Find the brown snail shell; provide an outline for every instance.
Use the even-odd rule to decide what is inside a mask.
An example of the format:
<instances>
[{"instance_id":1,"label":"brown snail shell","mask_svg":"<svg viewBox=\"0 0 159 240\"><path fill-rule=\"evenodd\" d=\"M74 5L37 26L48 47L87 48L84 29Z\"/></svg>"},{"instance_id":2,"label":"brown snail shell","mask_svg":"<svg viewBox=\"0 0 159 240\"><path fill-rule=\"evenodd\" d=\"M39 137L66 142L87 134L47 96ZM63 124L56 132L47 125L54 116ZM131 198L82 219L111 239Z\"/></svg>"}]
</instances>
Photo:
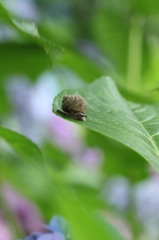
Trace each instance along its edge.
<instances>
[{"instance_id":1,"label":"brown snail shell","mask_svg":"<svg viewBox=\"0 0 159 240\"><path fill-rule=\"evenodd\" d=\"M87 107L86 101L82 96L78 95L66 95L63 97L62 104L62 109L64 112L71 113L75 112L77 113L79 112L84 114L86 110L86 106Z\"/></svg>"},{"instance_id":2,"label":"brown snail shell","mask_svg":"<svg viewBox=\"0 0 159 240\"><path fill-rule=\"evenodd\" d=\"M58 109L57 112L58 113L76 120L81 121L86 121L86 117L85 113L87 106L86 101L82 96L78 95L65 95L62 100L62 111Z\"/></svg>"}]
</instances>

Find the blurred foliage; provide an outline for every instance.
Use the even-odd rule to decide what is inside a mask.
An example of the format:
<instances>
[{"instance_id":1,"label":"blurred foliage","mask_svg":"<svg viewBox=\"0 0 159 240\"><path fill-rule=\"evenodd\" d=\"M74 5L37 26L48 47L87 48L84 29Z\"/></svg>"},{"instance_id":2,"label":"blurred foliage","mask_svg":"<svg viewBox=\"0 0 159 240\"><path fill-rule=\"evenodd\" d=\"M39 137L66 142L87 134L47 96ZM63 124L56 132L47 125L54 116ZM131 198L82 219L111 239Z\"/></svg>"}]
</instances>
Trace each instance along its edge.
<instances>
[{"instance_id":1,"label":"blurred foliage","mask_svg":"<svg viewBox=\"0 0 159 240\"><path fill-rule=\"evenodd\" d=\"M83 239L87 239L91 238L93 240L98 239L96 238L100 237L100 239L107 239L118 240L122 239L122 238L115 229L104 221L100 215L96 214L91 214L85 210L84 211L81 207L81 202L75 199L71 193L71 191L65 190L66 191L61 191L60 198L58 198L58 202L60 203L63 215L68 219L71 225L72 235L73 233L73 238L77 239L78 240ZM65 199L65 202L61 201L61 199ZM79 226L79 221L80 223L80 229ZM82 227L82 232L81 230Z\"/></svg>"},{"instance_id":2,"label":"blurred foliage","mask_svg":"<svg viewBox=\"0 0 159 240\"><path fill-rule=\"evenodd\" d=\"M12 74L22 74L28 76L32 79L36 79L36 78L42 70L43 71L48 68L49 63L45 53L38 46L27 44L7 43L2 43L4 44L0 44L0 50L1 54L0 63L1 67L0 76L1 81Z\"/></svg>"},{"instance_id":3,"label":"blurred foliage","mask_svg":"<svg viewBox=\"0 0 159 240\"><path fill-rule=\"evenodd\" d=\"M0 128L0 137L10 144L13 149L18 153L21 158L27 161L40 161L40 163L41 165L42 157L40 150L37 146L37 145L32 142L24 136L21 135L15 132L5 128L1 127Z\"/></svg>"},{"instance_id":4,"label":"blurred foliage","mask_svg":"<svg viewBox=\"0 0 159 240\"><path fill-rule=\"evenodd\" d=\"M20 34L27 40L31 42L33 42L40 46L45 50L49 57L53 56L52 55L51 49L55 47L56 47L56 45L46 40L39 36L38 29L34 22L29 22L18 20L18 18L12 16L2 4L0 2L0 16L2 21L10 26L14 29Z\"/></svg>"},{"instance_id":5,"label":"blurred foliage","mask_svg":"<svg viewBox=\"0 0 159 240\"><path fill-rule=\"evenodd\" d=\"M105 157L103 165L103 170L105 174L109 177L114 175L114 174L126 176L127 178L133 182L139 181L144 179L149 176L148 164L145 162L143 158L136 153L130 149L125 147L121 144L98 133L90 131L87 132L87 137L89 146L96 146L100 147L103 151Z\"/></svg>"},{"instance_id":6,"label":"blurred foliage","mask_svg":"<svg viewBox=\"0 0 159 240\"><path fill-rule=\"evenodd\" d=\"M8 183L38 207L47 223L54 214L62 214L71 224L71 229L75 240L86 239L122 239L119 234L124 235L124 239L141 239L143 232L151 239L147 233L145 227L138 219L132 195L127 208L123 210L112 207L108 200L102 197L102 193L111 179L116 175L125 177L133 186L153 174L144 158L158 169L158 133L159 67L159 3L155 0L150 1L146 0L109 0L84 0L79 1L69 0L35 0L29 1L7 0L0 0L0 140L0 184ZM50 94L48 90L52 91L51 99L59 90L70 89L59 94L54 103L54 111L61 108L62 95L69 93L80 93L86 98L88 105L87 113L88 117L79 130L80 147L77 149L73 138L71 151L58 145L56 141L56 133L50 129L50 120L57 124L49 115L44 119L48 102L44 97ZM107 211L127 221L131 234L127 237L124 230L119 227L120 234L97 215L107 215ZM17 82L21 95L16 92L11 92L7 89L12 87L12 78L24 80L25 76L30 80L31 92L20 99L20 103L16 107L15 97L22 96L23 92ZM91 148L97 148L103 153L103 159L99 165L95 167L83 160L85 151ZM47 73L52 77L49 89L43 84L45 94L38 95L41 91L39 84ZM104 82L92 83L103 75L109 75L116 83L104 87ZM12 217L7 217L7 222L11 222L16 238L20 238L17 220L13 225ZM69 141L68 135L74 134L74 128L67 130L64 125L60 125L64 133L65 142ZM29 113L28 106L33 100L32 91L37 97L37 102ZM117 93L113 93L116 85L123 98ZM96 83L94 92L89 89ZM104 107L105 102L109 102L109 106ZM82 86L84 90L75 90ZM9 213L4 209L6 217ZM106 219L111 222L109 215ZM112 104L116 100L116 107ZM33 138L36 143L28 139ZM45 77L46 82L51 80ZM113 119L110 118L111 110ZM49 106L51 114L51 102ZM123 105L119 106L122 100ZM133 115L129 114L129 109ZM85 126L90 129L82 128ZM24 136L28 134L29 138Z\"/></svg>"}]
</instances>

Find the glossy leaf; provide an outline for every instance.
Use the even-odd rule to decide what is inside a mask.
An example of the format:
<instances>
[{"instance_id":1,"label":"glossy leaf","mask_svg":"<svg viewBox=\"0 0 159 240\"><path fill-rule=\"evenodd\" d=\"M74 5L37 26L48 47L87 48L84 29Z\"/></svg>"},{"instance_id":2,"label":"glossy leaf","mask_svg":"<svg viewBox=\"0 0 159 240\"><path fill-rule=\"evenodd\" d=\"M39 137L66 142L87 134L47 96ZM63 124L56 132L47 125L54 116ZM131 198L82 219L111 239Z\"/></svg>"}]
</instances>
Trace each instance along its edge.
<instances>
[{"instance_id":1,"label":"glossy leaf","mask_svg":"<svg viewBox=\"0 0 159 240\"><path fill-rule=\"evenodd\" d=\"M108 77L102 77L93 83L82 89L74 90L67 90L62 92L55 98L53 106L53 110L56 114L57 109L61 109L61 104L63 96L69 94L80 94L86 99L87 103L87 112L86 110L87 120L84 122L76 121L71 119L67 117L61 116L71 121L75 122L88 128L118 141L137 152L143 157L159 171L159 105L142 104L132 103L127 101L122 97L118 91L116 86L113 80Z\"/></svg>"}]
</instances>

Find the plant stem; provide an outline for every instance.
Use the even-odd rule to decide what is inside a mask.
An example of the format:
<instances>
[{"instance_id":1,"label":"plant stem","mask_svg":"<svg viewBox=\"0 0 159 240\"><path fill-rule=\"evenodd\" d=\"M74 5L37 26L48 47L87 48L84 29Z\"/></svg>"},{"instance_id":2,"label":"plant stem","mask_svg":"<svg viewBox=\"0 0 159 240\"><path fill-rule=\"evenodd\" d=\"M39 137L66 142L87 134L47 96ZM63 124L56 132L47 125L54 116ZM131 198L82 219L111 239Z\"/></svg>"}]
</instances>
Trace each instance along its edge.
<instances>
[{"instance_id":1,"label":"plant stem","mask_svg":"<svg viewBox=\"0 0 159 240\"><path fill-rule=\"evenodd\" d=\"M128 88L138 89L141 85L142 75L142 61L143 41L143 20L140 18L136 17L132 17L130 25L128 48L128 63L127 80L127 84Z\"/></svg>"}]
</instances>

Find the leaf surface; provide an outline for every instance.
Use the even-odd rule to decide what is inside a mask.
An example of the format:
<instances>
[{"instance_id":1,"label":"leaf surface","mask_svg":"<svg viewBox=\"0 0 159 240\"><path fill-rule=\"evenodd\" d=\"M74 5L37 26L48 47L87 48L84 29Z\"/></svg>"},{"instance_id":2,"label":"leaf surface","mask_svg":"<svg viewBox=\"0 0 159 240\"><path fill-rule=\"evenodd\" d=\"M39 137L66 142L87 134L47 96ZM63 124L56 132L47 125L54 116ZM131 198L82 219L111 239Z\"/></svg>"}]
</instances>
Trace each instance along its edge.
<instances>
[{"instance_id":1,"label":"leaf surface","mask_svg":"<svg viewBox=\"0 0 159 240\"><path fill-rule=\"evenodd\" d=\"M51 60L52 58L52 51L53 47L54 49L56 48L61 51L63 51L62 47L55 43L56 42L51 42L41 37L39 34L37 25L33 22L19 20L19 19L13 16L12 15L5 7L1 2L0 5L0 19L1 19L8 25L18 32L27 40L31 42L35 43L41 47L42 47L49 57Z\"/></svg>"},{"instance_id":2,"label":"leaf surface","mask_svg":"<svg viewBox=\"0 0 159 240\"><path fill-rule=\"evenodd\" d=\"M118 141L137 152L138 153L157 169L159 170L159 104L139 104L126 101L120 94L114 82L111 78L107 77L102 77L84 88L75 90L66 90L62 92L54 99L53 108L53 112L57 114L57 109L61 109L61 105L62 99L64 95L73 94L79 94L85 98L87 102L87 112L86 110L87 120L84 122L76 121L67 117L61 116L66 119L75 122L88 128Z\"/></svg>"},{"instance_id":3,"label":"leaf surface","mask_svg":"<svg viewBox=\"0 0 159 240\"><path fill-rule=\"evenodd\" d=\"M6 128L0 127L0 138L1 138L7 142L18 155L21 158L27 161L33 162L38 161L42 161L43 157L41 152L37 145L34 143L29 139L22 135L18 133L13 131Z\"/></svg>"},{"instance_id":4,"label":"leaf surface","mask_svg":"<svg viewBox=\"0 0 159 240\"><path fill-rule=\"evenodd\" d=\"M66 189L62 192L59 186L58 191L59 189L58 193L60 193L57 199L63 216L65 216L71 228L71 232L74 240L81 240L85 239L98 240L96 239L105 240L123 240L123 238L117 230L112 226L107 223L100 214L93 212L88 211L84 204L76 198L74 193L70 190ZM65 201L62 200L65 199Z\"/></svg>"}]
</instances>

